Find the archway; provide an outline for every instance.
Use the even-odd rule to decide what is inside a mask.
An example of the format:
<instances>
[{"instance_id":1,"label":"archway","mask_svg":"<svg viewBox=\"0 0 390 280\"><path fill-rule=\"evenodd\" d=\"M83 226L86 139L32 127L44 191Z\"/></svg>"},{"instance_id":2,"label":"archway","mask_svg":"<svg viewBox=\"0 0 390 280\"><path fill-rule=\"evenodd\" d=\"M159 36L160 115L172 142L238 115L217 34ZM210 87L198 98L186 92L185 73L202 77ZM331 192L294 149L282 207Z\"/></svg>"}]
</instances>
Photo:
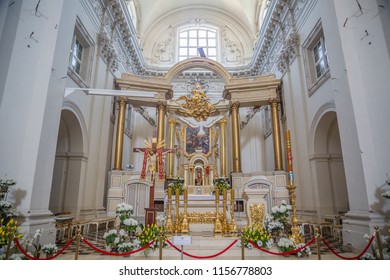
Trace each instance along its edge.
<instances>
[{"instance_id":1,"label":"archway","mask_svg":"<svg viewBox=\"0 0 390 280\"><path fill-rule=\"evenodd\" d=\"M314 130L313 148L314 152L312 158L312 162L314 165L314 171L316 175L318 198L318 212L327 215L339 215L349 211L349 205L345 174L341 147L339 131L336 112L332 111L327 111L320 117Z\"/></svg>"},{"instance_id":2,"label":"archway","mask_svg":"<svg viewBox=\"0 0 390 280\"><path fill-rule=\"evenodd\" d=\"M55 160L49 208L54 213L68 213L77 214L78 207L81 191L81 180L83 172L83 167L85 163L86 159L83 152L84 149L82 127L79 120L73 111L66 109L62 111L57 142L56 156Z\"/></svg>"}]
</instances>

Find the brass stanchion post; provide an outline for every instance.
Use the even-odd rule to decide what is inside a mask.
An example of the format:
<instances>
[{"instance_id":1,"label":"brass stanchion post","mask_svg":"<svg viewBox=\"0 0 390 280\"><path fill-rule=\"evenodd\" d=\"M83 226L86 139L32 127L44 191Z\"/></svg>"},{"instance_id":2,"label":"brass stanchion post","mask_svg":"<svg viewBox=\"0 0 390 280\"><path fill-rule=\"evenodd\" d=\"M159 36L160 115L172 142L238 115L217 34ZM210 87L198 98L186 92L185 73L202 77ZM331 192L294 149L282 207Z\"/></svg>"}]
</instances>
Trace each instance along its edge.
<instances>
[{"instance_id":1,"label":"brass stanchion post","mask_svg":"<svg viewBox=\"0 0 390 280\"><path fill-rule=\"evenodd\" d=\"M244 235L244 231L241 231L241 259L243 260L245 259L244 252L245 247L244 240L245 242L244 238L245 240Z\"/></svg>"},{"instance_id":2,"label":"brass stanchion post","mask_svg":"<svg viewBox=\"0 0 390 280\"><path fill-rule=\"evenodd\" d=\"M380 260L384 260L383 251L382 251L383 249L381 240L379 231L379 227L377 226L374 227L375 232L376 240L379 252L379 254Z\"/></svg>"},{"instance_id":3,"label":"brass stanchion post","mask_svg":"<svg viewBox=\"0 0 390 280\"><path fill-rule=\"evenodd\" d=\"M168 189L168 197L167 214L166 231L167 233L171 233L174 232L174 227L173 227L171 211L172 195L172 189L170 186Z\"/></svg>"},{"instance_id":4,"label":"brass stanchion post","mask_svg":"<svg viewBox=\"0 0 390 280\"><path fill-rule=\"evenodd\" d=\"M163 240L161 230L159 233L159 260L162 260L162 254Z\"/></svg>"},{"instance_id":5,"label":"brass stanchion post","mask_svg":"<svg viewBox=\"0 0 390 280\"><path fill-rule=\"evenodd\" d=\"M318 260L321 260L321 256L320 243L321 236L320 231L318 227L316 227L315 230L315 234L316 240L317 250Z\"/></svg>"},{"instance_id":6,"label":"brass stanchion post","mask_svg":"<svg viewBox=\"0 0 390 280\"><path fill-rule=\"evenodd\" d=\"M189 233L189 226L187 218L187 210L188 194L188 190L186 187L184 190L184 208L183 219L181 227L181 233Z\"/></svg>"},{"instance_id":7,"label":"brass stanchion post","mask_svg":"<svg viewBox=\"0 0 390 280\"><path fill-rule=\"evenodd\" d=\"M216 211L214 227L214 233L222 233L222 227L219 215L219 191L217 187L215 190L215 191Z\"/></svg>"},{"instance_id":8,"label":"brass stanchion post","mask_svg":"<svg viewBox=\"0 0 390 280\"><path fill-rule=\"evenodd\" d=\"M234 188L231 188L230 193L231 191L231 221L229 229L230 233L236 233L237 231L237 226L235 222L235 216L234 218L235 212L235 208L234 210L235 204L235 193Z\"/></svg>"},{"instance_id":9,"label":"brass stanchion post","mask_svg":"<svg viewBox=\"0 0 390 280\"><path fill-rule=\"evenodd\" d=\"M6 250L5 260L8 260L9 258L11 245L13 238L13 234L9 234L8 238L8 242Z\"/></svg>"},{"instance_id":10,"label":"brass stanchion post","mask_svg":"<svg viewBox=\"0 0 390 280\"><path fill-rule=\"evenodd\" d=\"M80 243L81 233L81 229L78 225L77 227L76 243L75 256L75 260L78 260L79 252Z\"/></svg>"},{"instance_id":11,"label":"brass stanchion post","mask_svg":"<svg viewBox=\"0 0 390 280\"><path fill-rule=\"evenodd\" d=\"M180 233L180 229L181 225L180 226L180 221L179 214L180 216L179 207L179 189L176 189L175 192L175 209L176 207L175 211L176 215L175 220L175 231L176 233Z\"/></svg>"}]
</instances>

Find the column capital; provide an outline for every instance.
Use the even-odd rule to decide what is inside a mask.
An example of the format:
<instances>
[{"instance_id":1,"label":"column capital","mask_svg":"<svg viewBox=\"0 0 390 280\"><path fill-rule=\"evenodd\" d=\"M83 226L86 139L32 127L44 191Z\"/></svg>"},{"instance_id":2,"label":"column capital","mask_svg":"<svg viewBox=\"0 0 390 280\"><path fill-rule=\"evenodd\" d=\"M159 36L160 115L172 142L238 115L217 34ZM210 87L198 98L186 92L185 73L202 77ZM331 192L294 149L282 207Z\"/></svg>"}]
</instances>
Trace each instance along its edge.
<instances>
[{"instance_id":1,"label":"column capital","mask_svg":"<svg viewBox=\"0 0 390 280\"><path fill-rule=\"evenodd\" d=\"M278 105L280 101L278 97L271 97L273 98L269 98L269 102L272 106L276 106Z\"/></svg>"},{"instance_id":2,"label":"column capital","mask_svg":"<svg viewBox=\"0 0 390 280\"><path fill-rule=\"evenodd\" d=\"M121 105L126 104L128 100L128 98L123 96L118 96L117 95L116 100L120 106Z\"/></svg>"},{"instance_id":3,"label":"column capital","mask_svg":"<svg viewBox=\"0 0 390 280\"><path fill-rule=\"evenodd\" d=\"M170 126L174 126L176 123L176 119L174 118L170 118L168 121Z\"/></svg>"},{"instance_id":4,"label":"column capital","mask_svg":"<svg viewBox=\"0 0 390 280\"><path fill-rule=\"evenodd\" d=\"M240 106L240 102L238 101L234 101L236 102L232 102L231 105L231 109L234 110L238 111L238 110Z\"/></svg>"},{"instance_id":5,"label":"column capital","mask_svg":"<svg viewBox=\"0 0 390 280\"><path fill-rule=\"evenodd\" d=\"M166 101L158 101L157 104L157 108L160 110L165 110L165 109L167 105Z\"/></svg>"},{"instance_id":6,"label":"column capital","mask_svg":"<svg viewBox=\"0 0 390 280\"><path fill-rule=\"evenodd\" d=\"M224 118L220 120L219 123L221 126L225 126L227 122L228 121Z\"/></svg>"}]
</instances>

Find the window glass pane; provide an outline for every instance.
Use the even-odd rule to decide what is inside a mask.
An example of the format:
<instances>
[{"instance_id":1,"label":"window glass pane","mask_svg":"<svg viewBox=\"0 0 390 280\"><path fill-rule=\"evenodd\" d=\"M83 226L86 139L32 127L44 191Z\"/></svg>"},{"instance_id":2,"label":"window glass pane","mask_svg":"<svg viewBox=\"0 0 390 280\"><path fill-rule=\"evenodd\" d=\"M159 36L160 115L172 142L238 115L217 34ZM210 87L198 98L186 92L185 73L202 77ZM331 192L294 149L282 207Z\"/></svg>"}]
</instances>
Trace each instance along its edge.
<instances>
[{"instance_id":1,"label":"window glass pane","mask_svg":"<svg viewBox=\"0 0 390 280\"><path fill-rule=\"evenodd\" d=\"M205 30L199 30L199 37L206 37L207 33L207 31Z\"/></svg>"},{"instance_id":2,"label":"window glass pane","mask_svg":"<svg viewBox=\"0 0 390 280\"><path fill-rule=\"evenodd\" d=\"M209 48L208 51L208 56L216 56L216 49L214 48Z\"/></svg>"},{"instance_id":3,"label":"window glass pane","mask_svg":"<svg viewBox=\"0 0 390 280\"><path fill-rule=\"evenodd\" d=\"M216 39L209 39L208 42L208 46L213 47L217 46L216 45Z\"/></svg>"},{"instance_id":4,"label":"window glass pane","mask_svg":"<svg viewBox=\"0 0 390 280\"><path fill-rule=\"evenodd\" d=\"M186 56L187 54L187 48L180 48L179 51L179 55L182 56L182 55Z\"/></svg>"},{"instance_id":5,"label":"window glass pane","mask_svg":"<svg viewBox=\"0 0 390 280\"><path fill-rule=\"evenodd\" d=\"M180 39L179 42L179 46L187 46L187 39Z\"/></svg>"},{"instance_id":6,"label":"window glass pane","mask_svg":"<svg viewBox=\"0 0 390 280\"><path fill-rule=\"evenodd\" d=\"M190 30L189 32L189 36L195 38L197 37L197 30Z\"/></svg>"},{"instance_id":7,"label":"window glass pane","mask_svg":"<svg viewBox=\"0 0 390 280\"><path fill-rule=\"evenodd\" d=\"M186 31L180 33L180 38L187 38L188 36L188 32Z\"/></svg>"},{"instance_id":8,"label":"window glass pane","mask_svg":"<svg viewBox=\"0 0 390 280\"><path fill-rule=\"evenodd\" d=\"M214 32L209 31L208 33L208 37L211 38L216 38L216 33Z\"/></svg>"},{"instance_id":9,"label":"window glass pane","mask_svg":"<svg viewBox=\"0 0 390 280\"><path fill-rule=\"evenodd\" d=\"M204 47L207 46L207 40L205 39L199 39L199 45L200 47Z\"/></svg>"},{"instance_id":10,"label":"window glass pane","mask_svg":"<svg viewBox=\"0 0 390 280\"><path fill-rule=\"evenodd\" d=\"M189 56L197 56L197 48L189 48Z\"/></svg>"},{"instance_id":11,"label":"window glass pane","mask_svg":"<svg viewBox=\"0 0 390 280\"><path fill-rule=\"evenodd\" d=\"M197 47L198 46L197 43L197 39L191 39L190 38L189 43L188 45L192 47Z\"/></svg>"}]
</instances>

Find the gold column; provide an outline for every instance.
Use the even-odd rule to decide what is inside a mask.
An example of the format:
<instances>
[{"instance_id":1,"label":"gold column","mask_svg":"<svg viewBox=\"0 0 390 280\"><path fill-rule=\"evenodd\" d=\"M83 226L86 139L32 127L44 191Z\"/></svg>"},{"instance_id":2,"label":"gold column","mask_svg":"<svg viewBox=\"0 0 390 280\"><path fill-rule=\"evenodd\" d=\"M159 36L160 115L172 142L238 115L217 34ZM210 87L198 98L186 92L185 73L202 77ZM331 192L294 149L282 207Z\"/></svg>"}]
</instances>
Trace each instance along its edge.
<instances>
[{"instance_id":1,"label":"gold column","mask_svg":"<svg viewBox=\"0 0 390 280\"><path fill-rule=\"evenodd\" d=\"M220 124L221 135L220 152L220 176L223 177L227 177L226 172L226 123L227 123L226 119L224 119L219 122Z\"/></svg>"},{"instance_id":2,"label":"gold column","mask_svg":"<svg viewBox=\"0 0 390 280\"><path fill-rule=\"evenodd\" d=\"M231 106L232 126L233 147L233 172L241 172L240 145L239 124L239 116L238 112L239 108L239 102L233 102Z\"/></svg>"},{"instance_id":3,"label":"gold column","mask_svg":"<svg viewBox=\"0 0 390 280\"><path fill-rule=\"evenodd\" d=\"M175 224L175 231L176 233L180 233L181 231L180 211L179 210L179 200L180 190L177 188L175 191Z\"/></svg>"},{"instance_id":4,"label":"gold column","mask_svg":"<svg viewBox=\"0 0 390 280\"><path fill-rule=\"evenodd\" d=\"M222 233L222 225L220 220L219 211L219 190L217 187L215 190L215 196L216 210L214 226L214 233Z\"/></svg>"},{"instance_id":5,"label":"gold column","mask_svg":"<svg viewBox=\"0 0 390 280\"><path fill-rule=\"evenodd\" d=\"M236 233L237 231L237 225L236 225L234 216L235 214L234 207L235 209L235 192L234 188L232 188L230 189L231 199L231 222L229 226L229 232L232 233Z\"/></svg>"},{"instance_id":6,"label":"gold column","mask_svg":"<svg viewBox=\"0 0 390 280\"><path fill-rule=\"evenodd\" d=\"M157 138L158 144L159 142L164 140L165 119L165 110L166 106L165 102L158 102L157 108L158 112L158 121L157 134Z\"/></svg>"},{"instance_id":7,"label":"gold column","mask_svg":"<svg viewBox=\"0 0 390 280\"><path fill-rule=\"evenodd\" d=\"M274 151L275 171L278 171L283 170L282 151L281 139L281 135L279 121L279 116L278 107L279 99L275 98L270 99L270 100L272 115L272 127L273 137Z\"/></svg>"},{"instance_id":8,"label":"gold column","mask_svg":"<svg viewBox=\"0 0 390 280\"><path fill-rule=\"evenodd\" d=\"M169 120L169 129L170 127L169 134L169 148L172 149L174 148L174 135L175 129L174 131L176 121L174 121L176 120L172 118L170 119ZM173 178L174 176L174 159L175 153L168 153L168 168L167 177L169 178Z\"/></svg>"},{"instance_id":9,"label":"gold column","mask_svg":"<svg viewBox=\"0 0 390 280\"><path fill-rule=\"evenodd\" d=\"M125 97L120 97L118 98L119 108L117 126L116 137L115 158L114 166L114 170L122 170L122 162L123 146L124 134L125 118L126 110L127 98Z\"/></svg>"},{"instance_id":10,"label":"gold column","mask_svg":"<svg viewBox=\"0 0 390 280\"><path fill-rule=\"evenodd\" d=\"M183 219L181 225L181 233L189 233L189 226L187 218L187 212L188 194L188 188L184 189L184 208Z\"/></svg>"}]
</instances>

